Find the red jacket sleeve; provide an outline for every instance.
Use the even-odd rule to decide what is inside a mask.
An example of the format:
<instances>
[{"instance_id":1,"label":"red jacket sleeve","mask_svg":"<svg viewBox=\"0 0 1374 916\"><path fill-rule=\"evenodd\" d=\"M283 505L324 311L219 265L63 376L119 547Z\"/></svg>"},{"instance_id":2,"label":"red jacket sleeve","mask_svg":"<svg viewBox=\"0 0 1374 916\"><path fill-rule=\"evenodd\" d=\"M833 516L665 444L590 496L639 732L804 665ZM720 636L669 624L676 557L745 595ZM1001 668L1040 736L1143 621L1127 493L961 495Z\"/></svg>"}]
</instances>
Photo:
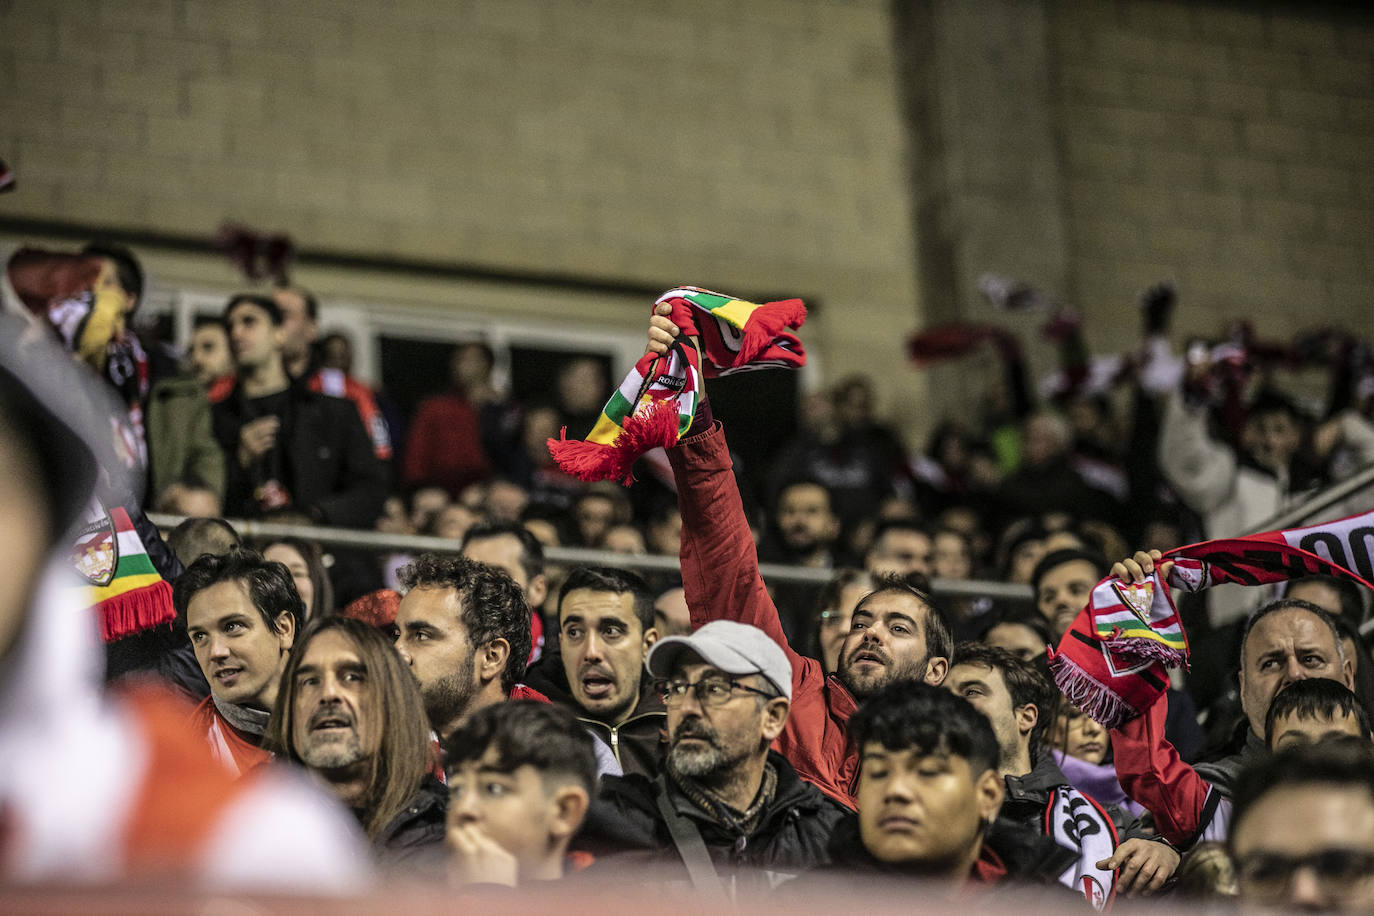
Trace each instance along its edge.
<instances>
[{"instance_id":1,"label":"red jacket sleeve","mask_svg":"<svg viewBox=\"0 0 1374 916\"><path fill-rule=\"evenodd\" d=\"M679 506L683 521L680 560L685 595L694 628L719 619L750 624L764 631L784 650L792 667L793 697L788 721L775 746L805 778L842 803L854 807L852 792L858 761L848 742L847 721L855 706L853 698L836 682L828 683L820 662L796 653L786 641L776 608L759 573L757 555L739 493L723 431L717 423L711 429L682 441L668 452L678 490Z\"/></svg>"},{"instance_id":2,"label":"red jacket sleeve","mask_svg":"<svg viewBox=\"0 0 1374 916\"><path fill-rule=\"evenodd\" d=\"M1119 782L1126 794L1153 814L1158 831L1169 843L1182 847L1191 846L1203 827L1207 800L1213 788L1192 767L1183 761L1164 733L1168 707L1167 695L1163 695L1145 713L1110 732L1113 758Z\"/></svg>"}]
</instances>

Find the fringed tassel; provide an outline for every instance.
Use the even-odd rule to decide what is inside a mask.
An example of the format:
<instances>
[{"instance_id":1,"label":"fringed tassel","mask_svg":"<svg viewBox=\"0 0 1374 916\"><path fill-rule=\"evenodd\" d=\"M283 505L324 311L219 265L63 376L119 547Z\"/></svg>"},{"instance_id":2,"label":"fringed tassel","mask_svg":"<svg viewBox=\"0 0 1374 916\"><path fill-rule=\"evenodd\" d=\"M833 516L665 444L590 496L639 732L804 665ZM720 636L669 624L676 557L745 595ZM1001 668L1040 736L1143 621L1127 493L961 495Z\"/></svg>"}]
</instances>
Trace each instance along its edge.
<instances>
[{"instance_id":1,"label":"fringed tassel","mask_svg":"<svg viewBox=\"0 0 1374 916\"><path fill-rule=\"evenodd\" d=\"M561 432L561 439L548 439L550 454L565 472L583 481L613 480L628 486L633 483L632 466L639 457L656 447L670 447L678 441L679 418L674 401L662 400L653 403L628 417L614 443L609 445L567 438L566 427Z\"/></svg>"},{"instance_id":2,"label":"fringed tassel","mask_svg":"<svg viewBox=\"0 0 1374 916\"><path fill-rule=\"evenodd\" d=\"M733 364L734 369L746 365L762 354L785 329L799 327L806 319L807 311L801 299L789 299L761 304L752 312L744 326L739 349Z\"/></svg>"},{"instance_id":3,"label":"fringed tassel","mask_svg":"<svg viewBox=\"0 0 1374 916\"><path fill-rule=\"evenodd\" d=\"M172 587L165 581L159 581L153 584L114 596L99 603L101 636L105 642L111 642L157 626L172 623L176 616L172 598Z\"/></svg>"},{"instance_id":4,"label":"fringed tassel","mask_svg":"<svg viewBox=\"0 0 1374 916\"><path fill-rule=\"evenodd\" d=\"M1065 696L1091 718L1107 728L1118 727L1138 714L1122 698L1091 676L1062 653L1057 653L1048 661L1055 684Z\"/></svg>"},{"instance_id":5,"label":"fringed tassel","mask_svg":"<svg viewBox=\"0 0 1374 916\"><path fill-rule=\"evenodd\" d=\"M1114 652L1136 659L1158 661L1171 668L1178 667L1189 668L1189 661L1187 653L1174 649L1155 640L1144 637L1115 637L1104 640L1105 644Z\"/></svg>"}]
</instances>

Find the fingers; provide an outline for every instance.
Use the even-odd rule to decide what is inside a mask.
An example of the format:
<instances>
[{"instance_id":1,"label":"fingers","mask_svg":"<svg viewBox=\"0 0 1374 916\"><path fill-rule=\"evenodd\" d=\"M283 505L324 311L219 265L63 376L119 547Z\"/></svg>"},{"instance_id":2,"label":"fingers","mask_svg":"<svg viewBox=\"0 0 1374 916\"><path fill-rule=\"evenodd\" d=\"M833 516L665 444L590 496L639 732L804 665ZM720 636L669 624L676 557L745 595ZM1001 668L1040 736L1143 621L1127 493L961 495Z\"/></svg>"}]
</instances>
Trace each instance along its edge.
<instances>
[{"instance_id":1,"label":"fingers","mask_svg":"<svg viewBox=\"0 0 1374 916\"><path fill-rule=\"evenodd\" d=\"M1159 550L1137 551L1133 557L1125 559L1114 564L1111 571L1111 575L1124 582L1142 583L1155 572L1155 561L1160 559L1162 555ZM1167 569L1161 567L1161 575L1167 575ZM1172 569L1172 561L1164 566Z\"/></svg>"},{"instance_id":2,"label":"fingers","mask_svg":"<svg viewBox=\"0 0 1374 916\"><path fill-rule=\"evenodd\" d=\"M661 355L667 352L672 343L681 333L680 329L666 316L667 312L662 310L670 308L665 302L655 307L655 314L650 320L647 351Z\"/></svg>"},{"instance_id":3,"label":"fingers","mask_svg":"<svg viewBox=\"0 0 1374 916\"><path fill-rule=\"evenodd\" d=\"M1178 861L1178 854L1167 846L1149 840L1132 839L1122 842L1113 856L1097 863L1097 867L1118 869L1117 884L1118 891L1132 896L1153 894L1162 887L1173 873Z\"/></svg>"}]
</instances>

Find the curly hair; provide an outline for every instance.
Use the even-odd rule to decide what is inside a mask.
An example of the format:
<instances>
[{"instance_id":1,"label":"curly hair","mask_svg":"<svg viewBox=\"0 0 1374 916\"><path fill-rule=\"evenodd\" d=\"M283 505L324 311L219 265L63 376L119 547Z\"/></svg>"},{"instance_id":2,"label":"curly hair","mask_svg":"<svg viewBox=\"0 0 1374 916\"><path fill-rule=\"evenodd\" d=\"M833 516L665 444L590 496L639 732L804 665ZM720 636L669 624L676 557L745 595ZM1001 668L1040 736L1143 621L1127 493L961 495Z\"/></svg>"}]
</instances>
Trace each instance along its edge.
<instances>
[{"instance_id":1,"label":"curly hair","mask_svg":"<svg viewBox=\"0 0 1374 916\"><path fill-rule=\"evenodd\" d=\"M403 589L426 588L452 589L459 594L462 621L472 646L481 647L497 639L504 639L510 646L506 667L502 675L502 691L508 694L524 675L531 648L531 612L523 591L510 575L503 570L457 555L426 553L399 570L398 576Z\"/></svg>"}]
</instances>

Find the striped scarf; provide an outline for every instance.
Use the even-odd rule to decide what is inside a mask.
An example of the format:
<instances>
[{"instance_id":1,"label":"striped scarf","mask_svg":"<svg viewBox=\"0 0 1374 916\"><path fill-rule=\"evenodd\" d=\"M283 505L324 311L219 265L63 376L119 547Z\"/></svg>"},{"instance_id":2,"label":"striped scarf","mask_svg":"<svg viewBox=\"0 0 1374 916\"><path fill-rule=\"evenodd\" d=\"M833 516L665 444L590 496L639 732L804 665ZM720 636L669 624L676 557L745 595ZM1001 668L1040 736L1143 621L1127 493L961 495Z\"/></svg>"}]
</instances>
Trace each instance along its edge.
<instances>
[{"instance_id":1,"label":"striped scarf","mask_svg":"<svg viewBox=\"0 0 1374 916\"><path fill-rule=\"evenodd\" d=\"M1170 592L1175 587L1191 593L1219 584L1264 585L1314 575L1349 577L1369 589L1374 578L1374 511L1360 515L1302 528L1272 531L1240 538L1212 540L1168 551L1156 564L1156 572L1141 584L1126 584L1111 576L1101 581L1051 657L1050 666L1061 692L1090 716L1111 729L1147 710L1168 687L1168 668L1188 665L1188 641ZM1161 563L1175 561L1167 581L1158 574Z\"/></svg>"},{"instance_id":2,"label":"striped scarf","mask_svg":"<svg viewBox=\"0 0 1374 916\"><path fill-rule=\"evenodd\" d=\"M631 470L635 460L655 447L670 447L689 432L702 390L701 379L772 367L798 368L806 362L801 341L786 329L801 327L807 312L799 299L757 304L690 286L667 291L654 302L671 304L670 318L682 331L664 356L648 353L639 359L610 398L586 440L568 439L565 427L560 438L547 440L550 452L564 471L584 481L615 480L628 485L634 480ZM698 338L698 345L689 344L689 338Z\"/></svg>"},{"instance_id":3,"label":"striped scarf","mask_svg":"<svg viewBox=\"0 0 1374 916\"><path fill-rule=\"evenodd\" d=\"M124 507L114 507L107 512L97 502L91 508L87 523L76 538L71 557L73 566L86 582L86 604L98 608L101 634L104 641L110 642L157 625L170 623L175 617L171 587L156 570L132 521Z\"/></svg>"}]
</instances>

